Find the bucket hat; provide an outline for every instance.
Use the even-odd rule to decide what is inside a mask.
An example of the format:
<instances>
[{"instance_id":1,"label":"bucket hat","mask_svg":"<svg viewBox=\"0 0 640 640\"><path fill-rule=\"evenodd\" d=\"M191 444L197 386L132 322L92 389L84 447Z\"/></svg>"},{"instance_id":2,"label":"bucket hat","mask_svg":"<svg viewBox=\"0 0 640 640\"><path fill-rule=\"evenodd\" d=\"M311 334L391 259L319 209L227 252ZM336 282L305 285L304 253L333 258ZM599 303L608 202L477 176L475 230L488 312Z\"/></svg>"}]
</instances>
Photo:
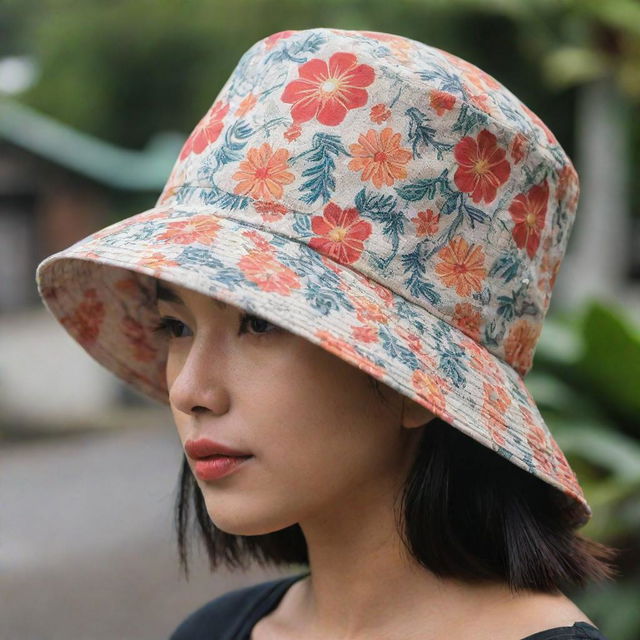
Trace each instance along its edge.
<instances>
[{"instance_id":1,"label":"bucket hat","mask_svg":"<svg viewBox=\"0 0 640 640\"><path fill-rule=\"evenodd\" d=\"M323 28L276 32L249 47L183 146L155 206L98 231L40 262L35 279L45 306L94 359L141 392L161 402L169 403L165 377L166 343L153 329L159 319L155 304L156 277L205 294L259 316L311 341L423 406L465 434L558 490L557 497L577 527L592 514L576 477L542 417L523 379L529 370L577 207L580 181L571 161L547 126L505 86L473 64L434 46L389 33Z\"/></svg>"}]
</instances>

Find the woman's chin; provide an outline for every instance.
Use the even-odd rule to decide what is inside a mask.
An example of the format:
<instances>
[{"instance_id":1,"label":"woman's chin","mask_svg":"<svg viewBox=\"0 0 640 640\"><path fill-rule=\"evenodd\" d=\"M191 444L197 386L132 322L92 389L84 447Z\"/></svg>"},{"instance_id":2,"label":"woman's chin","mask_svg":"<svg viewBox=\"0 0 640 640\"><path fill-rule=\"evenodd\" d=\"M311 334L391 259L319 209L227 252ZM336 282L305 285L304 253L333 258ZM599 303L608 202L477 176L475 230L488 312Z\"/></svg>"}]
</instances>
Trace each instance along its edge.
<instances>
[{"instance_id":1,"label":"woman's chin","mask_svg":"<svg viewBox=\"0 0 640 640\"><path fill-rule=\"evenodd\" d=\"M264 517L254 516L245 512L235 513L231 514L222 512L219 508L215 507L208 509L209 517L216 528L229 534L234 535L251 536L264 535L284 529L297 523L286 520L275 520L272 516L264 515Z\"/></svg>"}]
</instances>

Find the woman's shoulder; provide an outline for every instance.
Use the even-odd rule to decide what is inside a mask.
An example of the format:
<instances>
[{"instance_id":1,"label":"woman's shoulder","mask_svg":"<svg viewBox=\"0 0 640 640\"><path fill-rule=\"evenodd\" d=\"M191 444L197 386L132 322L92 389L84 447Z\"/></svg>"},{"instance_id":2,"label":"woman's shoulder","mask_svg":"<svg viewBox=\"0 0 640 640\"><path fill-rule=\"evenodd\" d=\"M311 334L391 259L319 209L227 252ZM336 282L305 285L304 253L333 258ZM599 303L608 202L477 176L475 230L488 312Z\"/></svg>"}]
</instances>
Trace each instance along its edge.
<instances>
[{"instance_id":1,"label":"woman's shoulder","mask_svg":"<svg viewBox=\"0 0 640 640\"><path fill-rule=\"evenodd\" d=\"M172 634L169 640L196 640L211 638L212 630L216 630L216 637L221 637L226 630L231 630L250 615L269 595L287 586L292 581L298 576L288 576L283 578L277 578L227 592L206 603L194 611L182 621Z\"/></svg>"},{"instance_id":2,"label":"woman's shoulder","mask_svg":"<svg viewBox=\"0 0 640 640\"><path fill-rule=\"evenodd\" d=\"M558 627L539 632L526 637L522 640L607 640L600 630L591 624L584 621L579 621L570 626Z\"/></svg>"}]
</instances>

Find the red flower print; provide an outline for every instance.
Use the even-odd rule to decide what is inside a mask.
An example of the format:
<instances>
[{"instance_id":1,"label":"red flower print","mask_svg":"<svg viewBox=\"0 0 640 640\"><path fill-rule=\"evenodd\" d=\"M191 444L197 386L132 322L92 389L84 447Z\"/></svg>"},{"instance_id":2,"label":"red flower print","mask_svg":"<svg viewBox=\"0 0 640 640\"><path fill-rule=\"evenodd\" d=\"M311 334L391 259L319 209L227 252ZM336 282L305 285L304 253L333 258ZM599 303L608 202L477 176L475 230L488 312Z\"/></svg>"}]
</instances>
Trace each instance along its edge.
<instances>
[{"instance_id":1,"label":"red flower print","mask_svg":"<svg viewBox=\"0 0 640 640\"><path fill-rule=\"evenodd\" d=\"M515 164L517 164L523 159L524 155L524 146L526 142L525 136L521 133L517 133L514 137L511 146L511 156L513 159Z\"/></svg>"},{"instance_id":2,"label":"red flower print","mask_svg":"<svg viewBox=\"0 0 640 640\"><path fill-rule=\"evenodd\" d=\"M455 312L453 318L453 322L455 326L467 335L476 340L480 340L480 328L482 321L482 317L479 310L469 303L464 302L455 304Z\"/></svg>"},{"instance_id":3,"label":"red flower print","mask_svg":"<svg viewBox=\"0 0 640 640\"><path fill-rule=\"evenodd\" d=\"M269 243L267 239L262 236L259 232L255 231L246 231L242 232L243 237L244 237L250 240L256 248L265 253L272 253L273 255L275 249L274 246Z\"/></svg>"},{"instance_id":4,"label":"red flower print","mask_svg":"<svg viewBox=\"0 0 640 640\"><path fill-rule=\"evenodd\" d=\"M446 112L450 111L454 107L456 100L455 96L447 92L438 90L432 90L429 94L429 107L434 110L438 116L442 116Z\"/></svg>"},{"instance_id":5,"label":"red flower print","mask_svg":"<svg viewBox=\"0 0 640 640\"><path fill-rule=\"evenodd\" d=\"M178 159L182 160L192 153L199 154L209 145L215 141L219 136L223 128L223 120L229 109L229 105L220 101L216 101L198 123L183 146Z\"/></svg>"},{"instance_id":6,"label":"red flower print","mask_svg":"<svg viewBox=\"0 0 640 640\"><path fill-rule=\"evenodd\" d=\"M238 267L249 280L257 284L260 290L274 292L284 296L290 295L292 289L299 289L301 285L298 277L295 272L285 265L281 263L270 253L266 253L260 249L255 249L247 252L238 263Z\"/></svg>"},{"instance_id":7,"label":"red flower print","mask_svg":"<svg viewBox=\"0 0 640 640\"><path fill-rule=\"evenodd\" d=\"M270 144L265 142L258 148L249 149L246 160L240 162L238 171L234 173L232 177L239 181L234 189L234 193L262 199L280 198L284 195L282 185L289 184L295 180L293 173L287 171L288 167L289 154L288 150L283 148L273 151Z\"/></svg>"},{"instance_id":8,"label":"red flower print","mask_svg":"<svg viewBox=\"0 0 640 640\"><path fill-rule=\"evenodd\" d=\"M435 269L436 273L447 287L455 287L456 293L460 296L469 296L472 292L480 290L486 273L484 266L484 253L481 245L469 245L463 237L459 236L451 240L449 244L442 248L437 254L440 260Z\"/></svg>"},{"instance_id":9,"label":"red flower print","mask_svg":"<svg viewBox=\"0 0 640 640\"><path fill-rule=\"evenodd\" d=\"M348 164L349 169L356 171L362 170L361 181L371 180L376 188L380 189L383 184L389 186L393 185L396 179L406 178L407 172L405 166L412 156L411 152L400 147L401 133L394 133L392 129L387 127L380 134L372 128L365 134L359 134L358 143L350 144L350 150L354 158Z\"/></svg>"},{"instance_id":10,"label":"red flower print","mask_svg":"<svg viewBox=\"0 0 640 640\"><path fill-rule=\"evenodd\" d=\"M336 126L344 120L348 110L364 106L368 99L368 92L362 88L369 86L374 81L375 73L371 66L364 64L357 64L357 56L349 52L337 52L327 61L317 58L308 61L299 67L299 78L289 83L280 97L284 103L292 103L291 116L296 123L305 122L315 117L323 125Z\"/></svg>"},{"instance_id":11,"label":"red flower print","mask_svg":"<svg viewBox=\"0 0 640 640\"><path fill-rule=\"evenodd\" d=\"M532 363L533 354L541 329L540 324L533 324L524 318L519 318L511 327L508 335L504 342L505 358L512 367L523 376L530 368Z\"/></svg>"},{"instance_id":12,"label":"red flower print","mask_svg":"<svg viewBox=\"0 0 640 640\"><path fill-rule=\"evenodd\" d=\"M212 245L215 240L221 224L212 216L208 214L198 214L192 216L187 219L168 223L163 234L157 237L157 240L165 240L179 244L191 244L195 242L208 245Z\"/></svg>"},{"instance_id":13,"label":"red flower print","mask_svg":"<svg viewBox=\"0 0 640 640\"><path fill-rule=\"evenodd\" d=\"M310 247L342 264L350 264L358 260L363 250L363 242L371 235L372 229L371 224L361 218L357 208L347 208L343 209L331 202L325 206L322 216L314 216L311 222L312 230L318 237L313 237L309 242Z\"/></svg>"},{"instance_id":14,"label":"red flower print","mask_svg":"<svg viewBox=\"0 0 640 640\"><path fill-rule=\"evenodd\" d=\"M546 180L540 185L533 185L526 193L516 196L509 207L509 211L515 224L512 230L512 234L517 246L521 248L526 247L526 251L529 258L533 258L539 245L541 233L544 227L549 193L548 184Z\"/></svg>"},{"instance_id":15,"label":"red flower print","mask_svg":"<svg viewBox=\"0 0 640 640\"><path fill-rule=\"evenodd\" d=\"M454 147L454 156L459 165L454 176L454 181L457 187L463 192L470 193L474 202L491 202L496 198L497 187L506 182L510 174L510 164L505 158L506 154L504 150L498 146L496 136L486 129L478 134L477 138L466 136Z\"/></svg>"},{"instance_id":16,"label":"red flower print","mask_svg":"<svg viewBox=\"0 0 640 640\"><path fill-rule=\"evenodd\" d=\"M292 124L282 135L290 142L298 138L301 134L301 127L297 124Z\"/></svg>"},{"instance_id":17,"label":"red flower print","mask_svg":"<svg viewBox=\"0 0 640 640\"><path fill-rule=\"evenodd\" d=\"M106 311L103 302L98 298L96 289L92 288L84 291L83 295L84 300L77 305L72 313L61 318L61 324L71 331L81 345L87 346L93 343L97 338L100 332L101 325L104 319Z\"/></svg>"},{"instance_id":18,"label":"red flower print","mask_svg":"<svg viewBox=\"0 0 640 640\"><path fill-rule=\"evenodd\" d=\"M315 336L320 339L320 346L335 355L343 359L347 356L356 362L357 368L370 375L380 379L384 373L384 369L372 362L361 354L350 344L325 330L316 330Z\"/></svg>"},{"instance_id":19,"label":"red flower print","mask_svg":"<svg viewBox=\"0 0 640 640\"><path fill-rule=\"evenodd\" d=\"M391 116L391 110L387 108L385 104L381 103L371 107L370 113L370 117L371 121L377 124L380 124L386 120Z\"/></svg>"},{"instance_id":20,"label":"red flower print","mask_svg":"<svg viewBox=\"0 0 640 640\"><path fill-rule=\"evenodd\" d=\"M275 202L269 201L255 201L253 205L257 212L258 210L264 222L273 222L282 219L287 214L288 210L285 206Z\"/></svg>"},{"instance_id":21,"label":"red flower print","mask_svg":"<svg viewBox=\"0 0 640 640\"><path fill-rule=\"evenodd\" d=\"M418 237L422 237L426 235L432 235L437 232L440 218L440 214L435 214L433 210L427 209L428 210L418 212L417 216L410 219L416 225L416 234Z\"/></svg>"},{"instance_id":22,"label":"red flower print","mask_svg":"<svg viewBox=\"0 0 640 640\"><path fill-rule=\"evenodd\" d=\"M156 349L147 342L145 330L142 325L136 320L127 314L121 321L120 327L128 342L133 354L135 360L141 362L148 362L154 359L156 355Z\"/></svg>"},{"instance_id":23,"label":"red flower print","mask_svg":"<svg viewBox=\"0 0 640 640\"><path fill-rule=\"evenodd\" d=\"M374 326L356 326L352 328L352 334L355 339L359 342L366 343L373 343L379 341L378 332L377 328Z\"/></svg>"}]
</instances>

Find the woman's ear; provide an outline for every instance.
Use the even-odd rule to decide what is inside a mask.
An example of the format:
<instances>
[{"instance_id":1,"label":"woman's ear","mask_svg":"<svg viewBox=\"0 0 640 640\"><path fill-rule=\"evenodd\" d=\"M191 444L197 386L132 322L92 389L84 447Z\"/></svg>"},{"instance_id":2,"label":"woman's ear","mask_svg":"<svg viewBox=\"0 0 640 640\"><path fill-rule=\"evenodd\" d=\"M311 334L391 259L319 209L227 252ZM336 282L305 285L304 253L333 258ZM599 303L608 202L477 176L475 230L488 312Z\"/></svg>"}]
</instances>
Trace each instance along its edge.
<instances>
[{"instance_id":1,"label":"woman's ear","mask_svg":"<svg viewBox=\"0 0 640 640\"><path fill-rule=\"evenodd\" d=\"M402 419L401 417L402 426L406 428L415 428L423 426L432 420L437 416L421 405L403 395L402 398Z\"/></svg>"}]
</instances>

